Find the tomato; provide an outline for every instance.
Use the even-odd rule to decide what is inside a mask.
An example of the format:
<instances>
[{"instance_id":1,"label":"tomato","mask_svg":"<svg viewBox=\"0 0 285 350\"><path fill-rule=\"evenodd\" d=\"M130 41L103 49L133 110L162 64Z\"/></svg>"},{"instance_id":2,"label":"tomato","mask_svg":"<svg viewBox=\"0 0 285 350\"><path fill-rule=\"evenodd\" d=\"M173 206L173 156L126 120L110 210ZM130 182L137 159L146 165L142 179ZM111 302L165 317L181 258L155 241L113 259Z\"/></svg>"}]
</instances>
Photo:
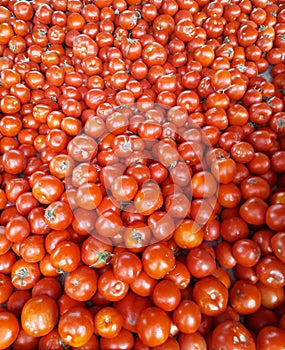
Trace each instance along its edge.
<instances>
[{"instance_id":1,"label":"tomato","mask_svg":"<svg viewBox=\"0 0 285 350\"><path fill-rule=\"evenodd\" d=\"M211 254L211 252L204 248L200 247L195 247L188 253L187 258L187 264L189 271L191 275L197 278L202 278L212 274L215 270L216 268L216 264L214 258Z\"/></svg>"},{"instance_id":2,"label":"tomato","mask_svg":"<svg viewBox=\"0 0 285 350\"><path fill-rule=\"evenodd\" d=\"M130 287L137 295L146 297L151 295L155 286L157 282L156 279L153 278L149 276L146 272L142 271L136 279L130 286Z\"/></svg>"},{"instance_id":3,"label":"tomato","mask_svg":"<svg viewBox=\"0 0 285 350\"><path fill-rule=\"evenodd\" d=\"M259 261L256 266L256 271L259 278L262 283L269 287L273 287L278 288L283 286L284 282L284 272L285 272L284 268L285 266L283 262L282 262L277 258L273 255L268 255L259 260Z\"/></svg>"},{"instance_id":4,"label":"tomato","mask_svg":"<svg viewBox=\"0 0 285 350\"><path fill-rule=\"evenodd\" d=\"M160 44L156 42L152 42L144 46L142 52L142 58L145 64L149 67L156 65L160 65L163 66L163 65L166 61L167 57L167 53L164 47Z\"/></svg>"},{"instance_id":5,"label":"tomato","mask_svg":"<svg viewBox=\"0 0 285 350\"><path fill-rule=\"evenodd\" d=\"M131 332L128 331L124 329L122 329L118 335L110 339L111 338L101 338L100 343L100 349L105 350L109 349L114 350L118 348L124 348L128 350L129 350L133 349L134 343L134 337Z\"/></svg>"},{"instance_id":6,"label":"tomato","mask_svg":"<svg viewBox=\"0 0 285 350\"><path fill-rule=\"evenodd\" d=\"M63 241L59 243L51 253L50 260L52 266L60 271L70 272L75 270L79 265L80 261L80 250L79 248L74 242L70 241Z\"/></svg>"},{"instance_id":7,"label":"tomato","mask_svg":"<svg viewBox=\"0 0 285 350\"><path fill-rule=\"evenodd\" d=\"M136 181L133 177L127 175L123 175L121 176L116 178L111 187L111 191L114 198L119 200L122 201L128 201L133 199L136 194L138 189L138 185Z\"/></svg>"},{"instance_id":8,"label":"tomato","mask_svg":"<svg viewBox=\"0 0 285 350\"><path fill-rule=\"evenodd\" d=\"M167 339L169 335L170 329L170 320L167 314L163 311L156 307L152 307L144 309L140 315L138 321L137 329L139 338L142 340L145 345L154 347L163 344Z\"/></svg>"},{"instance_id":9,"label":"tomato","mask_svg":"<svg viewBox=\"0 0 285 350\"><path fill-rule=\"evenodd\" d=\"M219 280L214 277L209 276L201 279L194 285L193 292L193 299L198 305L201 311L205 314L209 316L215 316L221 314L226 309L228 301L228 290Z\"/></svg>"},{"instance_id":10,"label":"tomato","mask_svg":"<svg viewBox=\"0 0 285 350\"><path fill-rule=\"evenodd\" d=\"M229 183L227 184L221 184L218 190L218 201L223 207L228 208L233 208L237 206L238 206L242 199L242 197L240 189L233 183Z\"/></svg>"},{"instance_id":11,"label":"tomato","mask_svg":"<svg viewBox=\"0 0 285 350\"><path fill-rule=\"evenodd\" d=\"M34 337L38 337L43 336L47 334L54 328L57 323L58 319L58 310L57 305L53 298L46 295L38 295L40 296L35 296L28 300L24 306L22 311L21 318L22 327L27 334Z\"/></svg>"},{"instance_id":12,"label":"tomato","mask_svg":"<svg viewBox=\"0 0 285 350\"><path fill-rule=\"evenodd\" d=\"M70 272L66 278L64 282L64 290L67 295L75 300L82 301L86 301L92 298L95 293L97 289L97 278L98 280L97 274L93 269L87 266L79 266L78 268Z\"/></svg>"},{"instance_id":13,"label":"tomato","mask_svg":"<svg viewBox=\"0 0 285 350\"><path fill-rule=\"evenodd\" d=\"M218 325L214 330L212 334L212 349L219 349L219 347L223 346L227 349L244 349L242 348L251 349L256 349L255 343L253 338L250 332L239 322L230 320L231 321L226 321Z\"/></svg>"},{"instance_id":14,"label":"tomato","mask_svg":"<svg viewBox=\"0 0 285 350\"><path fill-rule=\"evenodd\" d=\"M261 302L262 306L267 307L265 308L271 309L279 306L283 303L284 299L284 292L283 288L274 288L266 286L263 283L259 282L258 285L261 295Z\"/></svg>"},{"instance_id":15,"label":"tomato","mask_svg":"<svg viewBox=\"0 0 285 350\"><path fill-rule=\"evenodd\" d=\"M73 214L69 204L62 201L55 201L50 204L45 210L45 214L44 215L45 221L50 228L56 230L65 230L71 223L73 218Z\"/></svg>"},{"instance_id":16,"label":"tomato","mask_svg":"<svg viewBox=\"0 0 285 350\"><path fill-rule=\"evenodd\" d=\"M21 216L16 216L10 220L6 227L5 234L7 238L10 242L23 242L25 238L27 238L29 234L30 230L30 227L29 222L25 217Z\"/></svg>"},{"instance_id":17,"label":"tomato","mask_svg":"<svg viewBox=\"0 0 285 350\"><path fill-rule=\"evenodd\" d=\"M44 175L37 180L32 188L32 192L34 196L40 203L45 204L50 204L55 201L58 200L62 193L63 193L64 187L62 183L59 179L54 176L50 175Z\"/></svg>"},{"instance_id":18,"label":"tomato","mask_svg":"<svg viewBox=\"0 0 285 350\"><path fill-rule=\"evenodd\" d=\"M216 192L217 188L217 185L215 180L213 176L208 172L199 172L193 175L191 182L192 188L192 194L194 198L198 198L209 197L213 196Z\"/></svg>"},{"instance_id":19,"label":"tomato","mask_svg":"<svg viewBox=\"0 0 285 350\"><path fill-rule=\"evenodd\" d=\"M199 225L195 223L195 221L187 219L184 219L176 229L174 233L173 238L177 245L182 248L184 249L188 249L193 248L198 246L202 243L203 239L203 231Z\"/></svg>"},{"instance_id":20,"label":"tomato","mask_svg":"<svg viewBox=\"0 0 285 350\"><path fill-rule=\"evenodd\" d=\"M256 347L258 350L261 349L278 349L283 343L285 334L284 330L280 329L276 327L268 326L269 327L264 327L258 334L256 342Z\"/></svg>"},{"instance_id":21,"label":"tomato","mask_svg":"<svg viewBox=\"0 0 285 350\"><path fill-rule=\"evenodd\" d=\"M277 316L273 311L263 307L260 307L259 310L252 314L247 316L247 325L249 329L255 331L253 332L257 333L262 329L267 326L277 326L278 324L278 320Z\"/></svg>"},{"instance_id":22,"label":"tomato","mask_svg":"<svg viewBox=\"0 0 285 350\"><path fill-rule=\"evenodd\" d=\"M271 241L271 246L274 253L282 262L285 262L283 250L283 246L284 242L285 234L284 232L278 232L272 236Z\"/></svg>"},{"instance_id":23,"label":"tomato","mask_svg":"<svg viewBox=\"0 0 285 350\"><path fill-rule=\"evenodd\" d=\"M123 327L129 331L137 332L137 323L141 312L145 309L151 305L149 299L143 297L131 291L129 291L127 295L122 299L114 303L114 307L118 310L123 317Z\"/></svg>"},{"instance_id":24,"label":"tomato","mask_svg":"<svg viewBox=\"0 0 285 350\"><path fill-rule=\"evenodd\" d=\"M35 263L39 262L44 256L45 255L45 251L44 240L42 236L36 235L30 235L21 243L20 247L20 251L21 255L26 262Z\"/></svg>"},{"instance_id":25,"label":"tomato","mask_svg":"<svg viewBox=\"0 0 285 350\"><path fill-rule=\"evenodd\" d=\"M178 337L178 341L180 348L180 349L184 350L191 349L191 350L197 348L202 350L206 350L207 348L207 344L203 336L198 332L193 332L195 333L188 334L180 333Z\"/></svg>"},{"instance_id":26,"label":"tomato","mask_svg":"<svg viewBox=\"0 0 285 350\"><path fill-rule=\"evenodd\" d=\"M98 290L99 292L106 300L111 301L118 301L122 299L126 296L128 292L129 286L128 284L116 278L112 270L104 272L100 276L98 282Z\"/></svg>"},{"instance_id":27,"label":"tomato","mask_svg":"<svg viewBox=\"0 0 285 350\"><path fill-rule=\"evenodd\" d=\"M90 311L82 307L73 307L62 315L59 321L58 326L58 331L61 338L64 343L70 346L79 347L85 345L91 338L93 334L94 330L94 324L93 317ZM84 327L81 327L83 323Z\"/></svg>"},{"instance_id":28,"label":"tomato","mask_svg":"<svg viewBox=\"0 0 285 350\"><path fill-rule=\"evenodd\" d=\"M124 282L130 284L135 281L136 277L139 275L142 270L142 263L138 257L134 254L130 252L122 252L114 255L113 260L112 258L113 272L115 277Z\"/></svg>"},{"instance_id":29,"label":"tomato","mask_svg":"<svg viewBox=\"0 0 285 350\"><path fill-rule=\"evenodd\" d=\"M147 247L144 251L142 257L143 269L149 276L153 278L158 279L163 277L174 268L175 264L175 259L174 255L170 249L164 244L157 243Z\"/></svg>"},{"instance_id":30,"label":"tomato","mask_svg":"<svg viewBox=\"0 0 285 350\"><path fill-rule=\"evenodd\" d=\"M250 314L256 311L260 308L261 304L261 295L260 291L257 286L250 283L240 280L235 282L230 291L230 303L234 309L240 314Z\"/></svg>"},{"instance_id":31,"label":"tomato","mask_svg":"<svg viewBox=\"0 0 285 350\"><path fill-rule=\"evenodd\" d=\"M4 169L7 173L14 174L18 174L24 171L26 167L27 163L27 160L24 154L21 150L20 150L13 149L9 150L3 154L2 162Z\"/></svg>"},{"instance_id":32,"label":"tomato","mask_svg":"<svg viewBox=\"0 0 285 350\"><path fill-rule=\"evenodd\" d=\"M45 277L41 279L34 285L34 286L32 290L32 296L41 295L45 294L57 300L60 296L62 292L62 289L60 283L56 279L49 277Z\"/></svg>"},{"instance_id":33,"label":"tomato","mask_svg":"<svg viewBox=\"0 0 285 350\"><path fill-rule=\"evenodd\" d=\"M96 239L93 235L85 239L81 246L81 258L84 263L90 267L99 268L103 267L111 262L113 248L108 239L100 240Z\"/></svg>"},{"instance_id":34,"label":"tomato","mask_svg":"<svg viewBox=\"0 0 285 350\"><path fill-rule=\"evenodd\" d=\"M179 304L181 300L181 294L179 288L172 281L168 280L164 280L157 283L153 291L152 297L153 301L154 304L161 309L165 311L173 311Z\"/></svg>"},{"instance_id":35,"label":"tomato","mask_svg":"<svg viewBox=\"0 0 285 350\"><path fill-rule=\"evenodd\" d=\"M22 328L13 321L4 325L3 348L59 349L63 346L82 349L227 349L282 347L285 272L283 247L285 191L284 161L285 143L284 133L285 73L284 54L285 16L283 0L279 4L265 0L220 1L198 0L152 0L145 4L140 0L50 1L2 0L0 8L0 134L0 276L3 282L0 294L1 311L13 314L22 322L32 319L39 334L32 334L34 325ZM46 298L51 307L24 314L25 306L36 298ZM48 317L39 325L39 315L51 312L53 320L48 323Z\"/></svg>"},{"instance_id":36,"label":"tomato","mask_svg":"<svg viewBox=\"0 0 285 350\"><path fill-rule=\"evenodd\" d=\"M40 338L38 345L38 348L42 350L45 350L49 348L47 347L51 347L57 350L59 350L61 346L61 340L57 330L56 328L46 335ZM36 338L35 338L33 339L38 339Z\"/></svg>"},{"instance_id":37,"label":"tomato","mask_svg":"<svg viewBox=\"0 0 285 350\"><path fill-rule=\"evenodd\" d=\"M96 314L94 319L95 331L97 334L105 338L112 338L118 335L123 326L124 320L121 314L118 310L113 307L107 307L100 309Z\"/></svg>"},{"instance_id":38,"label":"tomato","mask_svg":"<svg viewBox=\"0 0 285 350\"><path fill-rule=\"evenodd\" d=\"M269 228L275 231L280 231L284 230L284 222L280 219L283 217L285 208L284 204L273 204L267 208L266 213L265 221Z\"/></svg>"},{"instance_id":39,"label":"tomato","mask_svg":"<svg viewBox=\"0 0 285 350\"><path fill-rule=\"evenodd\" d=\"M13 285L10 279L5 275L1 273L0 275L1 283L0 296L0 300L2 304L6 302L7 302L13 291Z\"/></svg>"},{"instance_id":40,"label":"tomato","mask_svg":"<svg viewBox=\"0 0 285 350\"><path fill-rule=\"evenodd\" d=\"M14 264L11 272L12 282L14 286L15 287L20 290L25 290L29 289L34 286L37 281L39 280L40 276L40 272L39 267L37 263L29 263L22 259L18 259Z\"/></svg>"},{"instance_id":41,"label":"tomato","mask_svg":"<svg viewBox=\"0 0 285 350\"><path fill-rule=\"evenodd\" d=\"M3 349L7 348L11 345L13 344L17 337L20 330L19 322L14 314L8 311L3 311L0 313L1 335L1 340L0 345Z\"/></svg>"},{"instance_id":42,"label":"tomato","mask_svg":"<svg viewBox=\"0 0 285 350\"><path fill-rule=\"evenodd\" d=\"M252 176L243 180L240 185L241 192L244 199L246 200L252 197L257 197L262 199L265 200L270 196L270 191L271 193L270 187L267 181L262 178L258 176Z\"/></svg>"},{"instance_id":43,"label":"tomato","mask_svg":"<svg viewBox=\"0 0 285 350\"><path fill-rule=\"evenodd\" d=\"M183 300L175 310L173 314L173 320L174 322L178 327L180 331L187 334L191 334L197 331L199 328L202 318L201 312L197 304L190 300Z\"/></svg>"},{"instance_id":44,"label":"tomato","mask_svg":"<svg viewBox=\"0 0 285 350\"><path fill-rule=\"evenodd\" d=\"M151 182L145 182L141 188L137 192L134 199L134 204L138 212L142 214L143 215L149 215L156 211L156 210L160 209L163 203L163 199L160 187L156 184L150 181Z\"/></svg>"}]
</instances>

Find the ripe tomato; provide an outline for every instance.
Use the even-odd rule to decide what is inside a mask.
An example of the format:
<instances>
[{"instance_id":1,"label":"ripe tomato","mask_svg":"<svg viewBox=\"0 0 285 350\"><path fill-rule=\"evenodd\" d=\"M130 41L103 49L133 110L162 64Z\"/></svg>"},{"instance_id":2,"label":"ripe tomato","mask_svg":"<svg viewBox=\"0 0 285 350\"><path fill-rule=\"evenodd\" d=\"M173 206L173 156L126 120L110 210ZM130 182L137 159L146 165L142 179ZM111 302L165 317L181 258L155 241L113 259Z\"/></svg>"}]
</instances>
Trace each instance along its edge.
<instances>
[{"instance_id":1,"label":"ripe tomato","mask_svg":"<svg viewBox=\"0 0 285 350\"><path fill-rule=\"evenodd\" d=\"M123 348L129 350L133 349L134 343L134 337L132 333L122 328L118 335L112 338L104 338L102 337L100 341L100 349L105 350L109 349L114 350L119 348Z\"/></svg>"},{"instance_id":2,"label":"ripe tomato","mask_svg":"<svg viewBox=\"0 0 285 350\"><path fill-rule=\"evenodd\" d=\"M17 337L20 330L19 322L14 314L8 311L2 311L0 314L0 322L1 328L0 326L1 334L1 338L0 345L3 349L7 348L11 345L13 344Z\"/></svg>"},{"instance_id":3,"label":"ripe tomato","mask_svg":"<svg viewBox=\"0 0 285 350\"><path fill-rule=\"evenodd\" d=\"M68 203L61 201L55 201L50 204L45 210L45 212L44 217L45 221L50 228L54 230L64 230L69 227L72 222L73 218L73 214L71 209Z\"/></svg>"},{"instance_id":4,"label":"ripe tomato","mask_svg":"<svg viewBox=\"0 0 285 350\"><path fill-rule=\"evenodd\" d=\"M212 334L212 348L216 350L222 346L226 349L252 349L252 350L256 349L255 343L253 338L250 332L239 322L231 320L228 320L218 325L214 330Z\"/></svg>"},{"instance_id":5,"label":"ripe tomato","mask_svg":"<svg viewBox=\"0 0 285 350\"><path fill-rule=\"evenodd\" d=\"M29 289L35 285L35 283L39 280L40 276L40 271L39 267L37 263L29 263L22 259L18 259L14 264L11 271L12 282L14 286L15 287L20 290L25 290Z\"/></svg>"},{"instance_id":6,"label":"ripe tomato","mask_svg":"<svg viewBox=\"0 0 285 350\"><path fill-rule=\"evenodd\" d=\"M261 304L261 295L260 291L257 286L245 281L240 280L235 282L230 291L230 303L234 309L240 314L250 314L256 311L260 308Z\"/></svg>"},{"instance_id":7,"label":"ripe tomato","mask_svg":"<svg viewBox=\"0 0 285 350\"><path fill-rule=\"evenodd\" d=\"M86 301L92 298L95 293L97 289L97 278L98 280L97 273L91 267L85 266L79 266L78 268L70 272L66 278L64 282L64 290L67 295L75 300L80 301Z\"/></svg>"},{"instance_id":8,"label":"ripe tomato","mask_svg":"<svg viewBox=\"0 0 285 350\"><path fill-rule=\"evenodd\" d=\"M153 302L156 306L163 310L167 312L176 309L179 304L181 300L181 293L178 287L170 280L166 280L165 278L165 280L158 282L154 288L152 296Z\"/></svg>"},{"instance_id":9,"label":"ripe tomato","mask_svg":"<svg viewBox=\"0 0 285 350\"><path fill-rule=\"evenodd\" d=\"M53 267L59 270L60 271L69 272L73 271L79 266L80 260L80 250L79 248L74 242L70 241L63 241L59 243L51 253L50 257L50 261Z\"/></svg>"},{"instance_id":10,"label":"ripe tomato","mask_svg":"<svg viewBox=\"0 0 285 350\"><path fill-rule=\"evenodd\" d=\"M175 324L176 324L180 331L186 334L191 334L195 332L199 329L201 323L202 317L201 312L197 304L190 300L183 300L175 310L173 314L173 320Z\"/></svg>"},{"instance_id":11,"label":"ripe tomato","mask_svg":"<svg viewBox=\"0 0 285 350\"><path fill-rule=\"evenodd\" d=\"M133 253L129 252L120 252L115 254L112 260L113 270L114 276L118 279L126 283L130 284L135 281L136 277L139 275L142 270L142 263L138 256Z\"/></svg>"},{"instance_id":12,"label":"ripe tomato","mask_svg":"<svg viewBox=\"0 0 285 350\"><path fill-rule=\"evenodd\" d=\"M112 338L116 336L120 333L120 331L122 328L124 321L123 317L119 311L113 307L104 307L97 312L94 319L95 333L105 338Z\"/></svg>"},{"instance_id":13,"label":"ripe tomato","mask_svg":"<svg viewBox=\"0 0 285 350\"><path fill-rule=\"evenodd\" d=\"M216 316L220 314L225 311L227 306L228 300L228 291L226 287L219 280L214 277L209 276L201 279L194 285L193 292L193 299L197 304L203 313L209 316Z\"/></svg>"},{"instance_id":14,"label":"ripe tomato","mask_svg":"<svg viewBox=\"0 0 285 350\"><path fill-rule=\"evenodd\" d=\"M54 328L57 323L58 319L58 308L56 303L53 298L46 295L39 295L33 297L27 301L23 308L21 316L22 327L27 334L35 337L39 337L43 336L47 334Z\"/></svg>"},{"instance_id":15,"label":"ripe tomato","mask_svg":"<svg viewBox=\"0 0 285 350\"><path fill-rule=\"evenodd\" d=\"M61 338L64 343L70 346L77 347L75 348L85 345L91 338L94 332L94 324L93 317L90 311L82 307L74 307L64 313L59 320L58 327L58 331ZM84 327L81 326L84 325Z\"/></svg>"},{"instance_id":16,"label":"ripe tomato","mask_svg":"<svg viewBox=\"0 0 285 350\"><path fill-rule=\"evenodd\" d=\"M165 244L158 243L145 247L142 257L143 268L146 273L152 278L159 279L163 277L174 268L175 264L175 257L173 253L170 248L168 248Z\"/></svg>"},{"instance_id":17,"label":"ripe tomato","mask_svg":"<svg viewBox=\"0 0 285 350\"><path fill-rule=\"evenodd\" d=\"M284 216L285 205L283 204L274 204L270 206L269 206L267 210L266 211L265 221L269 228L275 231L282 231L285 229L284 225L284 221L282 219Z\"/></svg>"},{"instance_id":18,"label":"ripe tomato","mask_svg":"<svg viewBox=\"0 0 285 350\"><path fill-rule=\"evenodd\" d=\"M32 188L32 192L34 196L40 203L48 205L55 201L59 199L62 193L63 193L64 187L62 183L59 179L54 176L50 175L45 175L41 177L34 183L34 184Z\"/></svg>"},{"instance_id":19,"label":"ripe tomato","mask_svg":"<svg viewBox=\"0 0 285 350\"><path fill-rule=\"evenodd\" d=\"M110 271L103 272L100 276L98 282L98 290L99 292L106 300L111 301L117 301L122 299L126 296L128 292L129 286L128 284L116 278L112 270L108 270Z\"/></svg>"},{"instance_id":20,"label":"ripe tomato","mask_svg":"<svg viewBox=\"0 0 285 350\"><path fill-rule=\"evenodd\" d=\"M144 310L140 315L138 321L137 329L138 335L145 345L153 347L163 344L167 339L169 335L170 331L170 321L169 317L165 312L160 309L156 307L149 307Z\"/></svg>"},{"instance_id":21,"label":"ripe tomato","mask_svg":"<svg viewBox=\"0 0 285 350\"><path fill-rule=\"evenodd\" d=\"M267 326L262 329L258 334L256 342L256 346L257 350L262 349L266 349L264 350L271 349L276 349L281 346L282 346L284 340L285 334L284 330L276 327L271 326Z\"/></svg>"}]
</instances>

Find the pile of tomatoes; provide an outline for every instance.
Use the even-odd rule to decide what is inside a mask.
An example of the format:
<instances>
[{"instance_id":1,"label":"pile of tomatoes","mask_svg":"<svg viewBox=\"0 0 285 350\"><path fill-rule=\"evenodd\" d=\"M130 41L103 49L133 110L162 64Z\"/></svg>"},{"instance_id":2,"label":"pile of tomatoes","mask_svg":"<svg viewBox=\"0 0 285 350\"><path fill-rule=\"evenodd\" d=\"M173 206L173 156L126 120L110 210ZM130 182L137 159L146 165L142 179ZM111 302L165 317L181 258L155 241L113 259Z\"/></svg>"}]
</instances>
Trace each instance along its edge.
<instances>
[{"instance_id":1,"label":"pile of tomatoes","mask_svg":"<svg viewBox=\"0 0 285 350\"><path fill-rule=\"evenodd\" d=\"M100 350L179 350L263 350L284 349L285 337L285 6L284 0L70 0L0 0L0 343L0 349L27 350L65 349Z\"/></svg>"}]
</instances>

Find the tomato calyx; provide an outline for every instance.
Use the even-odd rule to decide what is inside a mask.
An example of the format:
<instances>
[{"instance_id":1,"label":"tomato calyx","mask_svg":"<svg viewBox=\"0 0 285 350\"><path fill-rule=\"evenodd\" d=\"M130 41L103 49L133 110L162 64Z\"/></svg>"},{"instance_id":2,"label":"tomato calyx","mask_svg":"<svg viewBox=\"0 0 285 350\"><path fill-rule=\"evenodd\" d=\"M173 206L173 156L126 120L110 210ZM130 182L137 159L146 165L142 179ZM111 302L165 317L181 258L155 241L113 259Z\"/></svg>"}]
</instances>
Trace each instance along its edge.
<instances>
[{"instance_id":1,"label":"tomato calyx","mask_svg":"<svg viewBox=\"0 0 285 350\"><path fill-rule=\"evenodd\" d=\"M244 72L249 68L243 64L239 64L235 67L242 73Z\"/></svg>"},{"instance_id":2,"label":"tomato calyx","mask_svg":"<svg viewBox=\"0 0 285 350\"><path fill-rule=\"evenodd\" d=\"M67 349L69 348L69 345L65 343L64 342L62 339L59 339L59 344L62 348Z\"/></svg>"},{"instance_id":3,"label":"tomato calyx","mask_svg":"<svg viewBox=\"0 0 285 350\"><path fill-rule=\"evenodd\" d=\"M111 262L112 257L113 257L116 255L107 251L100 252L96 250L92 250L99 256L97 260L97 261L90 265L88 266L91 267L95 267L101 263L103 262L105 265L109 265Z\"/></svg>"},{"instance_id":4,"label":"tomato calyx","mask_svg":"<svg viewBox=\"0 0 285 350\"><path fill-rule=\"evenodd\" d=\"M124 138L124 142L121 147L123 149L121 150L131 151L131 152L133 151L131 142L130 138L128 141L125 135L122 137Z\"/></svg>"},{"instance_id":5,"label":"tomato calyx","mask_svg":"<svg viewBox=\"0 0 285 350\"><path fill-rule=\"evenodd\" d=\"M59 204L56 204L53 208L48 210L47 208L45 211L44 217L49 221L52 222L55 218L56 215L55 214L56 209L61 205L61 203L57 203Z\"/></svg>"},{"instance_id":6,"label":"tomato calyx","mask_svg":"<svg viewBox=\"0 0 285 350\"><path fill-rule=\"evenodd\" d=\"M23 268L12 278L12 282L16 281L15 280L19 278L20 280L20 284L22 287L23 283L24 278L28 276L29 274L28 270L27 268Z\"/></svg>"},{"instance_id":7,"label":"tomato calyx","mask_svg":"<svg viewBox=\"0 0 285 350\"><path fill-rule=\"evenodd\" d=\"M59 165L61 170L65 170L68 169L69 165L69 162L66 160L65 160L59 163Z\"/></svg>"},{"instance_id":8,"label":"tomato calyx","mask_svg":"<svg viewBox=\"0 0 285 350\"><path fill-rule=\"evenodd\" d=\"M38 32L39 36L42 37L46 35L47 33L47 31L42 29L39 29Z\"/></svg>"},{"instance_id":9,"label":"tomato calyx","mask_svg":"<svg viewBox=\"0 0 285 350\"><path fill-rule=\"evenodd\" d=\"M142 236L139 232L138 230L134 229L132 232L131 237L135 239L137 243L137 244L141 244L142 242Z\"/></svg>"}]
</instances>

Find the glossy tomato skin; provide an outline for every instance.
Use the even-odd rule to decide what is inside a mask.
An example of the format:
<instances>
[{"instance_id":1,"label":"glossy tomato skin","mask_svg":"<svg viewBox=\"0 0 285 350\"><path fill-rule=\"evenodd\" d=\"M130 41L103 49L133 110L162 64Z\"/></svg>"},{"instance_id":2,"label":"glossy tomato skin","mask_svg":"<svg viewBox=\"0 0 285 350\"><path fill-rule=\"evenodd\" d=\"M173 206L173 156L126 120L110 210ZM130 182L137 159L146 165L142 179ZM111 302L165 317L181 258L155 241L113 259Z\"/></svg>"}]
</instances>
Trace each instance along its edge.
<instances>
[{"instance_id":1,"label":"glossy tomato skin","mask_svg":"<svg viewBox=\"0 0 285 350\"><path fill-rule=\"evenodd\" d=\"M202 315L200 310L197 304L190 300L183 300L176 309L173 314L173 320L174 322L177 326L180 331L184 333L189 334L196 332L199 328L202 320Z\"/></svg>"},{"instance_id":2,"label":"glossy tomato skin","mask_svg":"<svg viewBox=\"0 0 285 350\"><path fill-rule=\"evenodd\" d=\"M238 349L236 350L245 349L250 349L255 350L256 346L253 338L250 332L240 323L236 321L225 321L217 326L214 330L212 336L212 348L216 350L223 346L227 349Z\"/></svg>"},{"instance_id":3,"label":"glossy tomato skin","mask_svg":"<svg viewBox=\"0 0 285 350\"><path fill-rule=\"evenodd\" d=\"M258 334L256 342L256 347L258 350L261 349L266 349L264 350L271 349L277 349L283 346L283 342L284 340L285 334L284 330L276 327L268 326L269 327L264 327Z\"/></svg>"},{"instance_id":4,"label":"glossy tomato skin","mask_svg":"<svg viewBox=\"0 0 285 350\"><path fill-rule=\"evenodd\" d=\"M149 246L144 250L142 258L143 267L145 271L149 276L153 278L158 279L163 277L174 268L175 264L175 258L172 252L167 246L163 244L158 243L153 245Z\"/></svg>"},{"instance_id":5,"label":"glossy tomato skin","mask_svg":"<svg viewBox=\"0 0 285 350\"><path fill-rule=\"evenodd\" d=\"M86 266L80 266L73 271L69 273L64 282L64 289L66 294L72 298L78 301L86 301L92 298L95 293L97 289L97 281L98 279L96 271L90 267Z\"/></svg>"},{"instance_id":6,"label":"glossy tomato skin","mask_svg":"<svg viewBox=\"0 0 285 350\"><path fill-rule=\"evenodd\" d=\"M91 338L93 334L94 330L94 324L93 317L90 311L82 307L74 307L69 310L63 315L61 317L59 321L58 328L59 334L64 343L70 346L79 347L85 345ZM82 322L84 325L84 330L82 330Z\"/></svg>"},{"instance_id":7,"label":"glossy tomato skin","mask_svg":"<svg viewBox=\"0 0 285 350\"><path fill-rule=\"evenodd\" d=\"M201 279L196 283L193 289L193 298L200 308L203 313L209 316L216 316L224 312L227 306L228 300L228 291L226 287L217 278L210 276Z\"/></svg>"},{"instance_id":8,"label":"glossy tomato skin","mask_svg":"<svg viewBox=\"0 0 285 350\"><path fill-rule=\"evenodd\" d=\"M168 316L165 312L158 308L154 307L150 307L145 309L140 315L139 317L137 329L139 338L142 340L145 345L150 346L157 346L163 344L169 336L170 328L170 320Z\"/></svg>"},{"instance_id":9,"label":"glossy tomato skin","mask_svg":"<svg viewBox=\"0 0 285 350\"><path fill-rule=\"evenodd\" d=\"M104 307L99 310L96 314L94 319L95 331L97 334L105 338L112 338L118 335L120 332L122 328L124 320L122 316L118 310L112 307Z\"/></svg>"},{"instance_id":10,"label":"glossy tomato skin","mask_svg":"<svg viewBox=\"0 0 285 350\"><path fill-rule=\"evenodd\" d=\"M30 335L36 337L43 336L47 334L53 329L56 324L58 320L58 308L56 303L53 298L46 295L33 296L24 306L21 315L22 326L25 331ZM40 318L44 315L44 321Z\"/></svg>"},{"instance_id":11,"label":"glossy tomato skin","mask_svg":"<svg viewBox=\"0 0 285 350\"><path fill-rule=\"evenodd\" d=\"M105 338L101 338L100 345L100 349L107 350L109 349L114 350L118 348L122 348L130 350L133 349L134 343L134 337L132 333L124 329L122 329L119 334L111 339Z\"/></svg>"},{"instance_id":12,"label":"glossy tomato skin","mask_svg":"<svg viewBox=\"0 0 285 350\"><path fill-rule=\"evenodd\" d=\"M1 340L0 344L3 349L8 348L16 339L20 330L19 322L14 314L8 311L3 311L0 313L1 331Z\"/></svg>"},{"instance_id":13,"label":"glossy tomato skin","mask_svg":"<svg viewBox=\"0 0 285 350\"><path fill-rule=\"evenodd\" d=\"M129 285L126 283L116 278L112 270L110 270L102 273L99 278L98 283L98 290L100 293L106 300L111 301L117 301L122 299L126 296L129 289Z\"/></svg>"}]
</instances>

